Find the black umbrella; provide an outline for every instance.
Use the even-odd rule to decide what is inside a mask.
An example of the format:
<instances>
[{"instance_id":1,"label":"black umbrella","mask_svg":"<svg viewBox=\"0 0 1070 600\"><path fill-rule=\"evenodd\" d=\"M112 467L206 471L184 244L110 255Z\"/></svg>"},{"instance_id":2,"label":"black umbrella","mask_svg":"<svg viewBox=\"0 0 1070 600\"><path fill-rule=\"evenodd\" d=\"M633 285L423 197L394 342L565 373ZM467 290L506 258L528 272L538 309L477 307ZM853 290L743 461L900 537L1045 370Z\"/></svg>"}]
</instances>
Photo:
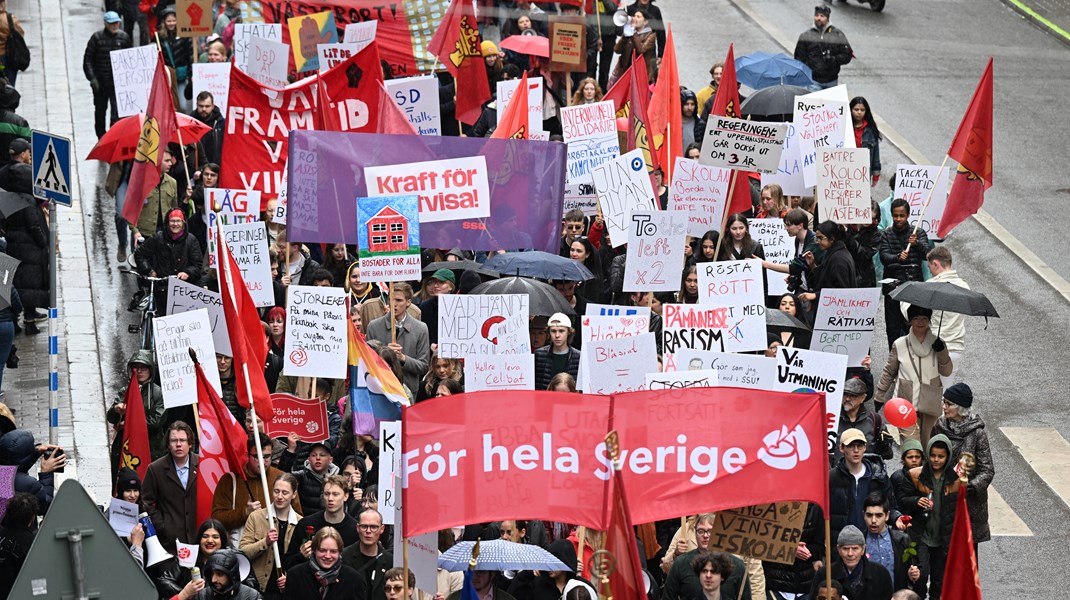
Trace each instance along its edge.
<instances>
[{"instance_id":1,"label":"black umbrella","mask_svg":"<svg viewBox=\"0 0 1070 600\"><path fill-rule=\"evenodd\" d=\"M536 280L519 277L508 277L483 283L473 289L470 293L477 295L527 294L529 298L529 314L533 316L551 316L558 312L575 315L575 311L554 286Z\"/></svg>"},{"instance_id":2,"label":"black umbrella","mask_svg":"<svg viewBox=\"0 0 1070 600\"><path fill-rule=\"evenodd\" d=\"M0 190L0 217L7 218L24 209L31 207L35 201L34 197L28 194L12 192Z\"/></svg>"},{"instance_id":3,"label":"black umbrella","mask_svg":"<svg viewBox=\"0 0 1070 600\"><path fill-rule=\"evenodd\" d=\"M11 306L11 294L13 278L16 270L20 263L19 260L4 253L0 253L0 308L6 308Z\"/></svg>"},{"instance_id":4,"label":"black umbrella","mask_svg":"<svg viewBox=\"0 0 1070 600\"><path fill-rule=\"evenodd\" d=\"M952 312L972 316L999 317L998 313L988 298L983 294L946 282L924 282L910 281L902 284L890 293L889 297L894 300L934 310Z\"/></svg>"},{"instance_id":5,"label":"black umbrella","mask_svg":"<svg viewBox=\"0 0 1070 600\"><path fill-rule=\"evenodd\" d=\"M794 111L795 96L811 93L806 88L781 84L758 90L743 101L740 109L742 117L782 117L778 120L791 121Z\"/></svg>"},{"instance_id":6,"label":"black umbrella","mask_svg":"<svg viewBox=\"0 0 1070 600\"><path fill-rule=\"evenodd\" d=\"M504 274L515 275L551 280L576 281L586 281L594 277L590 270L581 263L575 260L542 251L520 251L496 255L486 262L485 267Z\"/></svg>"},{"instance_id":7,"label":"black umbrella","mask_svg":"<svg viewBox=\"0 0 1070 600\"><path fill-rule=\"evenodd\" d=\"M448 269L454 271L474 271L480 274L496 277L500 274L496 271L485 268L484 265L472 260L459 260L457 261L442 261L432 262L422 269L423 272L434 272L440 269Z\"/></svg>"},{"instance_id":8,"label":"black umbrella","mask_svg":"<svg viewBox=\"0 0 1070 600\"><path fill-rule=\"evenodd\" d=\"M766 320L768 329L778 330L799 331L803 332L810 331L810 327L797 318L779 309L766 309Z\"/></svg>"}]
</instances>

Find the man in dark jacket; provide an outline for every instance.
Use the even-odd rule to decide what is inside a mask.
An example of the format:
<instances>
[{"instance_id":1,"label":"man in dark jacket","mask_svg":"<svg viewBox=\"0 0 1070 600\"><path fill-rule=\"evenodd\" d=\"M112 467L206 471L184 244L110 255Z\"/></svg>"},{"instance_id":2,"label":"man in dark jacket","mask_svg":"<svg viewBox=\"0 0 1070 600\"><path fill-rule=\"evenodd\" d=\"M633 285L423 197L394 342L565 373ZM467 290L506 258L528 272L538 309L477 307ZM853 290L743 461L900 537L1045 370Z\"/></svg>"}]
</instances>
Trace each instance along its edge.
<instances>
[{"instance_id":1,"label":"man in dark jacket","mask_svg":"<svg viewBox=\"0 0 1070 600\"><path fill-rule=\"evenodd\" d=\"M115 50L128 49L132 47L131 39L122 29L122 20L118 13L109 10L103 16L105 25L103 29L94 33L88 41L83 60L83 71L93 91L95 114L95 129L98 138L102 137L107 130L105 119L109 104L111 108L111 125L118 120L118 110L114 84L110 54Z\"/></svg>"},{"instance_id":2,"label":"man in dark jacket","mask_svg":"<svg viewBox=\"0 0 1070 600\"><path fill-rule=\"evenodd\" d=\"M203 576L207 585L193 598L196 600L258 600L262 597L257 590L242 583L239 567L239 560L240 552L231 548L218 549L210 555L206 561Z\"/></svg>"},{"instance_id":3,"label":"man in dark jacket","mask_svg":"<svg viewBox=\"0 0 1070 600\"><path fill-rule=\"evenodd\" d=\"M580 351L570 345L570 339L574 334L570 318L562 313L556 313L549 318L548 325L551 341L549 345L535 350L534 365L536 390L546 390L554 376L563 372L570 374L573 378L577 378L581 355Z\"/></svg>"},{"instance_id":4,"label":"man in dark jacket","mask_svg":"<svg viewBox=\"0 0 1070 600\"><path fill-rule=\"evenodd\" d=\"M33 176L31 163L32 159L30 141L21 137L14 137L8 147L9 162L0 169L0 188L7 191L29 194L33 194L32 183Z\"/></svg>"},{"instance_id":5,"label":"man in dark jacket","mask_svg":"<svg viewBox=\"0 0 1070 600\"><path fill-rule=\"evenodd\" d=\"M853 51L844 33L840 30L828 24L831 8L827 5L815 5L814 26L799 36L794 52L794 58L802 62L811 68L814 81L823 89L838 86L838 76L841 66L848 64L853 57Z\"/></svg>"},{"instance_id":6,"label":"man in dark jacket","mask_svg":"<svg viewBox=\"0 0 1070 600\"><path fill-rule=\"evenodd\" d=\"M678 556L672 561L663 590L662 600L684 600L692 598L704 598L698 576L694 571L693 562L698 553L707 551L715 518L711 512L698 516L695 529L697 548ZM721 585L722 598L730 598L751 597L750 583L746 567L742 560L726 552L725 556L733 565L730 575L724 578Z\"/></svg>"},{"instance_id":7,"label":"man in dark jacket","mask_svg":"<svg viewBox=\"0 0 1070 600\"><path fill-rule=\"evenodd\" d=\"M865 555L866 545L865 539L859 529L849 525L841 531L837 538L837 548L838 558L831 566L832 580L843 585L844 596L854 600L884 600L890 598L894 590L891 578L886 570L867 559ZM810 597L817 599L819 588L825 584L826 578L825 567L816 572L811 586Z\"/></svg>"},{"instance_id":8,"label":"man in dark jacket","mask_svg":"<svg viewBox=\"0 0 1070 600\"><path fill-rule=\"evenodd\" d=\"M149 440L150 453L153 460L164 456L167 452L166 425L166 412L161 388L154 380L156 364L151 350L138 349L127 362L131 374L136 375L144 408L144 413ZM127 388L125 386L114 400L113 404L106 414L107 421L115 427L116 434L111 449L111 462L113 479L118 475L121 459L126 414L127 410L126 401Z\"/></svg>"},{"instance_id":9,"label":"man in dark jacket","mask_svg":"<svg viewBox=\"0 0 1070 600\"><path fill-rule=\"evenodd\" d=\"M380 542L383 531L383 522L381 514L375 509L367 508L358 515L358 527L359 543L347 546L341 556L341 563L357 570L365 592L358 597L374 600L385 598L385 573L393 567L393 554L387 551Z\"/></svg>"},{"instance_id":10,"label":"man in dark jacket","mask_svg":"<svg viewBox=\"0 0 1070 600\"><path fill-rule=\"evenodd\" d=\"M866 554L873 565L882 565L892 578L896 590L909 588L923 593L924 585L914 588L921 577L921 571L919 567L903 560L904 553L911 541L907 534L888 526L889 511L888 500L881 492L871 492L864 501L864 517L867 527L864 532L866 541Z\"/></svg>"},{"instance_id":11,"label":"man in dark jacket","mask_svg":"<svg viewBox=\"0 0 1070 600\"><path fill-rule=\"evenodd\" d=\"M168 277L173 276L198 286L200 280L203 256L198 242L186 229L185 215L181 209L175 207L167 213L167 229L145 240L135 251L135 258L139 272L154 277ZM166 285L158 285L156 287L156 306L158 315L166 315Z\"/></svg>"},{"instance_id":12,"label":"man in dark jacket","mask_svg":"<svg viewBox=\"0 0 1070 600\"><path fill-rule=\"evenodd\" d=\"M16 429L0 436L0 465L13 466L17 468L14 480L14 493L24 492L32 495L38 500L39 512L42 516L47 511L54 496L54 472L66 465L66 457L59 446L49 444L35 445L33 435L29 430ZM38 478L34 478L28 472L41 456L44 456L39 469Z\"/></svg>"},{"instance_id":13,"label":"man in dark jacket","mask_svg":"<svg viewBox=\"0 0 1070 600\"><path fill-rule=\"evenodd\" d=\"M226 121L219 108L215 105L213 95L207 91L202 91L197 95L195 108L191 116L212 128L200 141L204 155L199 166L209 163L221 164L222 144Z\"/></svg>"},{"instance_id":14,"label":"man in dark jacket","mask_svg":"<svg viewBox=\"0 0 1070 600\"><path fill-rule=\"evenodd\" d=\"M15 112L20 103L21 95L13 86L0 83L0 128L0 164L5 164L15 159L14 155L9 152L10 145L14 139L19 138L29 141L32 133L27 120Z\"/></svg>"},{"instance_id":15,"label":"man in dark jacket","mask_svg":"<svg viewBox=\"0 0 1070 600\"><path fill-rule=\"evenodd\" d=\"M860 529L865 527L862 503L871 491L880 491L889 499L894 498L889 479L881 461L864 459L866 448L865 434L857 429L847 429L840 435L839 444L843 457L830 472L829 478L830 492L830 519L831 537L836 540L840 531L851 524ZM901 516L896 507L892 505L892 518L900 529L906 527L898 521Z\"/></svg>"},{"instance_id":16,"label":"man in dark jacket","mask_svg":"<svg viewBox=\"0 0 1070 600\"><path fill-rule=\"evenodd\" d=\"M197 500L196 496L197 458L190 453L193 429L183 421L176 421L170 425L167 432L168 454L152 462L148 467L142 488L142 502L151 519L161 543L169 552L174 553L176 540L189 544L196 543L196 533L198 526L196 515Z\"/></svg>"},{"instance_id":17,"label":"man in dark jacket","mask_svg":"<svg viewBox=\"0 0 1070 600\"><path fill-rule=\"evenodd\" d=\"M885 278L894 279L898 281L922 281L922 265L930 249L926 233L919 227L916 232L909 222L910 212L910 205L905 199L899 198L892 201L891 205L892 225L880 232L879 253L880 260L884 267ZM887 284L883 286L887 342L890 348L898 338L906 334L908 324L898 302L888 296L897 285Z\"/></svg>"}]
</instances>

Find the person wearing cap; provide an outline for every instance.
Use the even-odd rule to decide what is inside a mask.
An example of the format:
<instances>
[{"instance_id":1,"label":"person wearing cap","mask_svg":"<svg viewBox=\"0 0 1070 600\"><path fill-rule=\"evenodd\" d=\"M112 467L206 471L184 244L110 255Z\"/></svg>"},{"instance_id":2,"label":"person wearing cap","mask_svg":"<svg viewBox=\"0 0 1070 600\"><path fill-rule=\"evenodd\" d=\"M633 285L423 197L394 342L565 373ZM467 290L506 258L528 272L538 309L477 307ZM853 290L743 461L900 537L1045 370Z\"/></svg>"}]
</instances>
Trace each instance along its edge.
<instances>
[{"instance_id":1,"label":"person wearing cap","mask_svg":"<svg viewBox=\"0 0 1070 600\"><path fill-rule=\"evenodd\" d=\"M163 166L161 179L157 186L151 191L145 199L137 223L129 226L136 247L146 239L167 228L167 212L177 206L178 188L176 180L168 173L176 162L177 155L175 150L170 144L163 151L161 161ZM116 204L116 214L121 218L123 206Z\"/></svg>"},{"instance_id":2,"label":"person wearing cap","mask_svg":"<svg viewBox=\"0 0 1070 600\"><path fill-rule=\"evenodd\" d=\"M970 475L967 486L967 502L975 544L991 539L988 510L988 488L994 478L995 468L989 441L983 419L972 410L974 397L971 389L966 383L956 383L944 391L942 402L943 413L938 419L932 430L933 435L945 435L951 443L951 461L956 464L965 452L972 454L977 464Z\"/></svg>"},{"instance_id":3,"label":"person wearing cap","mask_svg":"<svg viewBox=\"0 0 1070 600\"><path fill-rule=\"evenodd\" d=\"M574 378L578 377L578 372L581 356L581 352L570 345L570 341L574 333L570 318L563 313L554 313L547 322L550 336L550 344L535 350L535 390L546 390L554 376L560 373L567 373Z\"/></svg>"},{"instance_id":4,"label":"person wearing cap","mask_svg":"<svg viewBox=\"0 0 1070 600\"><path fill-rule=\"evenodd\" d=\"M6 164L14 160L18 152L14 152L15 147L11 144L17 139L27 143L26 147L20 146L20 152L28 148L28 143L32 134L32 131L27 120L16 112L21 102L21 95L13 85L5 84L0 79L0 164Z\"/></svg>"},{"instance_id":5,"label":"person wearing cap","mask_svg":"<svg viewBox=\"0 0 1070 600\"><path fill-rule=\"evenodd\" d=\"M233 546L239 542L247 520L253 512L265 507L270 500L265 500L264 491L260 479L261 470L265 469L266 480L270 485L284 472L271 466L273 444L271 438L260 431L261 448L257 449L255 436L249 435L247 442L247 455L240 481L233 473L228 472L221 477L216 486L212 501L211 517L220 521L228 528ZM295 496L290 506L299 514L303 514L301 500Z\"/></svg>"},{"instance_id":6,"label":"person wearing cap","mask_svg":"<svg viewBox=\"0 0 1070 600\"><path fill-rule=\"evenodd\" d=\"M865 382L857 377L850 377L845 383L843 388L841 412L839 422L838 431L841 435L846 429L853 428L862 431L865 436L869 450L885 459L892 459L892 448L884 433L884 419L879 413L870 410L865 403L868 392ZM834 456L835 460L839 458L842 454L837 446Z\"/></svg>"},{"instance_id":7,"label":"person wearing cap","mask_svg":"<svg viewBox=\"0 0 1070 600\"><path fill-rule=\"evenodd\" d=\"M95 130L98 138L102 137L107 130L105 122L109 105L111 109L110 125L118 121L118 110L115 92L110 55L112 51L132 48L131 37L122 30L122 20L118 12L108 11L103 14L104 28L91 36L87 44L83 59L83 71L92 88L95 113Z\"/></svg>"},{"instance_id":8,"label":"person wearing cap","mask_svg":"<svg viewBox=\"0 0 1070 600\"><path fill-rule=\"evenodd\" d=\"M810 67L818 89L825 89L838 86L838 76L841 67L849 63L853 57L853 51L844 33L828 23L832 9L828 5L822 4L814 7L814 26L799 36L794 52L794 58Z\"/></svg>"},{"instance_id":9,"label":"person wearing cap","mask_svg":"<svg viewBox=\"0 0 1070 600\"><path fill-rule=\"evenodd\" d=\"M166 229L147 239L136 248L134 255L139 273L153 277L174 277L197 286L200 282L203 256L198 241L188 233L184 211L178 208L172 208L166 214ZM156 310L158 316L166 315L166 299L167 285L156 284L155 288L157 296Z\"/></svg>"},{"instance_id":10,"label":"person wearing cap","mask_svg":"<svg viewBox=\"0 0 1070 600\"><path fill-rule=\"evenodd\" d=\"M432 295L418 305L421 312L421 319L427 327L429 340L432 345L432 351L437 344L438 324L438 297L455 293L457 283L455 273L449 269L443 268L435 271L429 280L428 292Z\"/></svg>"},{"instance_id":11,"label":"person wearing cap","mask_svg":"<svg viewBox=\"0 0 1070 600\"><path fill-rule=\"evenodd\" d=\"M847 525L835 538L837 542L837 555L831 566L822 567L815 573L809 596L816 599L819 595L819 589L826 584L826 568L831 568L831 579L842 586L844 596L853 600L884 600L890 598L894 590L892 580L888 572L882 566L873 564L866 556L866 540L860 529L853 525Z\"/></svg>"},{"instance_id":12,"label":"person wearing cap","mask_svg":"<svg viewBox=\"0 0 1070 600\"><path fill-rule=\"evenodd\" d=\"M340 467L334 463L331 448L326 442L317 442L310 445L308 457L304 462L303 467L295 471L294 474L298 481L298 495L301 505L306 509L301 514L308 514L324 509L324 504L322 499L324 482L327 477L340 474Z\"/></svg>"},{"instance_id":13,"label":"person wearing cap","mask_svg":"<svg viewBox=\"0 0 1070 600\"><path fill-rule=\"evenodd\" d=\"M151 458L141 457L149 462L164 456L167 452L166 426L167 424L165 407L161 388L155 381L155 362L152 350L138 349L127 362L129 373L136 378L143 407L150 449ZM118 474L122 460L122 449L124 438L125 419L127 410L126 400L127 386L120 390L106 414L106 419L114 426L115 434L111 449L112 474Z\"/></svg>"},{"instance_id":14,"label":"person wearing cap","mask_svg":"<svg viewBox=\"0 0 1070 600\"><path fill-rule=\"evenodd\" d=\"M863 432L857 429L848 428L839 435L839 450L842 455L830 471L829 478L830 494L829 498L830 516L830 528L833 540L842 529L851 525L860 529L865 527L863 515L863 500L870 492L881 491L892 503L892 519L900 530L907 528L905 523L900 520L901 515L893 501L894 495L883 461L876 457L866 457L867 440Z\"/></svg>"}]
</instances>

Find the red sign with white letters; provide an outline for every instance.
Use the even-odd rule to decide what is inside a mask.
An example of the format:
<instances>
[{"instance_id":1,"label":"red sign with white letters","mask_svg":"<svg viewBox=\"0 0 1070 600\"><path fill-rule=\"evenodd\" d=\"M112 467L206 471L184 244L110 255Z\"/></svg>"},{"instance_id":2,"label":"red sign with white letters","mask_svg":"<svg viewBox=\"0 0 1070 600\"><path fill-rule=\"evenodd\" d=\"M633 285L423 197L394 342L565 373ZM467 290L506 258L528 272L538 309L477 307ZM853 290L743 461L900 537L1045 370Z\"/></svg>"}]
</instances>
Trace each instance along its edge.
<instances>
[{"instance_id":1,"label":"red sign with white letters","mask_svg":"<svg viewBox=\"0 0 1070 600\"><path fill-rule=\"evenodd\" d=\"M323 441L329 438L327 407L325 403L317 399L304 399L285 393L271 394L274 412L270 421L265 420L263 424L265 434L272 438L279 437L285 437L295 432L300 440L309 443Z\"/></svg>"}]
</instances>

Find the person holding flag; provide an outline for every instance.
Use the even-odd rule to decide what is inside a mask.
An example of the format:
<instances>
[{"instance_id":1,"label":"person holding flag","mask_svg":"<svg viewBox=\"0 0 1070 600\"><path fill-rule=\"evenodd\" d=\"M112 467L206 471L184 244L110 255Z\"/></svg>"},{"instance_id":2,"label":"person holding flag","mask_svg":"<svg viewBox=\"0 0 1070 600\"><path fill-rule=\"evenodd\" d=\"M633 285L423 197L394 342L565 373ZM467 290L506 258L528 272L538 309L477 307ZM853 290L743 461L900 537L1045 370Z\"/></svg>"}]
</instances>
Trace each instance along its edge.
<instances>
[{"instance_id":1,"label":"person holding flag","mask_svg":"<svg viewBox=\"0 0 1070 600\"><path fill-rule=\"evenodd\" d=\"M150 462L167 454L166 425L166 414L161 387L154 381L155 365L152 350L139 349L133 354L127 364L131 373L131 378L121 397L116 399L106 415L108 422L112 424L116 431L111 450L111 459L113 478L123 467L136 471L139 477L144 477Z\"/></svg>"},{"instance_id":2,"label":"person holding flag","mask_svg":"<svg viewBox=\"0 0 1070 600\"><path fill-rule=\"evenodd\" d=\"M477 26L473 0L452 0L442 21L431 40L428 49L446 68L455 80L455 112L457 120L471 126L479 118L483 104L491 99L492 95L482 54L480 34Z\"/></svg>"},{"instance_id":3,"label":"person holding flag","mask_svg":"<svg viewBox=\"0 0 1070 600\"><path fill-rule=\"evenodd\" d=\"M167 199L158 194L157 201L167 203L158 207L156 213L174 207L177 200L177 183L166 173L174 163L174 155L169 153L168 148L172 134L177 128L175 112L168 78L163 57L158 53L157 64L149 93L148 102L129 180L122 216L134 228L137 239L147 237L147 231L140 219L145 202L152 190L158 186L169 192L174 189L174 197L169 193ZM156 214L157 220L150 233L155 233L162 219Z\"/></svg>"}]
</instances>

